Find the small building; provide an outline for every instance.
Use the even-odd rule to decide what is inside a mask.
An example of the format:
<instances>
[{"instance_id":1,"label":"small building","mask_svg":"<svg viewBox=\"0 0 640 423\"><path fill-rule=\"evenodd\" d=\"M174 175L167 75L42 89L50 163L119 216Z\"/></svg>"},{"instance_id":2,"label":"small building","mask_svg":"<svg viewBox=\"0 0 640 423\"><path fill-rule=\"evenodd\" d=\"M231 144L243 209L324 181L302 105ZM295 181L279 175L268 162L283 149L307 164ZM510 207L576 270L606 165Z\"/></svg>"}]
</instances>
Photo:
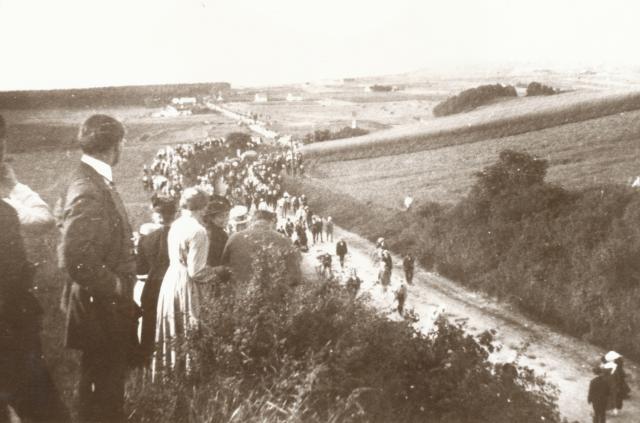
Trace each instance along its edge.
<instances>
[{"instance_id":1,"label":"small building","mask_svg":"<svg viewBox=\"0 0 640 423\"><path fill-rule=\"evenodd\" d=\"M286 101L291 102L299 102L303 100L303 97L300 95L295 95L291 93L288 93L286 99Z\"/></svg>"},{"instance_id":2,"label":"small building","mask_svg":"<svg viewBox=\"0 0 640 423\"><path fill-rule=\"evenodd\" d=\"M257 103L264 103L268 102L268 98L267 94L263 93L256 93L254 97L254 102Z\"/></svg>"},{"instance_id":3,"label":"small building","mask_svg":"<svg viewBox=\"0 0 640 423\"><path fill-rule=\"evenodd\" d=\"M186 108L195 106L197 103L197 99L194 97L177 97L172 99L171 104L174 106L179 109L182 108Z\"/></svg>"}]
</instances>

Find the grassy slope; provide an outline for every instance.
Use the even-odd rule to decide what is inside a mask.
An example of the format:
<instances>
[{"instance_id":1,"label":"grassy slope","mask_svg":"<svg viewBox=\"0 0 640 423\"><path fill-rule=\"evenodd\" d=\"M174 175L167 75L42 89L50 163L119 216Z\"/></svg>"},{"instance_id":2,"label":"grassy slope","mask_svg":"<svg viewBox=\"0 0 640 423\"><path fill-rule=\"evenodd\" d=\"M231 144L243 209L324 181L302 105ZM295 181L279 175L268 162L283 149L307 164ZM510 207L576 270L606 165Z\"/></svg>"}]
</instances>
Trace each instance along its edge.
<instances>
[{"instance_id":1,"label":"grassy slope","mask_svg":"<svg viewBox=\"0 0 640 423\"><path fill-rule=\"evenodd\" d=\"M640 109L640 92L582 91L547 97L521 98L503 102L463 114L455 115L373 133L362 137L333 141L305 147L304 152L308 158L321 161L341 160L385 156L445 147L526 133L575 122L579 122L604 116Z\"/></svg>"},{"instance_id":2,"label":"grassy slope","mask_svg":"<svg viewBox=\"0 0 640 423\"><path fill-rule=\"evenodd\" d=\"M395 154L391 153L387 156L332 160L320 157L310 173L329 188L350 194L362 201L375 203L388 207L400 207L405 195L412 194L417 201L455 202L467 193L474 181L473 174L496 160L500 151L508 148L526 151L549 160L551 164L548 180L568 187L581 187L601 183L627 183L637 172L637 162L640 157L640 111L631 111L515 135L466 143L467 138L451 136L449 140L453 145L413 152ZM316 157L311 155L311 160L315 163Z\"/></svg>"}]
</instances>

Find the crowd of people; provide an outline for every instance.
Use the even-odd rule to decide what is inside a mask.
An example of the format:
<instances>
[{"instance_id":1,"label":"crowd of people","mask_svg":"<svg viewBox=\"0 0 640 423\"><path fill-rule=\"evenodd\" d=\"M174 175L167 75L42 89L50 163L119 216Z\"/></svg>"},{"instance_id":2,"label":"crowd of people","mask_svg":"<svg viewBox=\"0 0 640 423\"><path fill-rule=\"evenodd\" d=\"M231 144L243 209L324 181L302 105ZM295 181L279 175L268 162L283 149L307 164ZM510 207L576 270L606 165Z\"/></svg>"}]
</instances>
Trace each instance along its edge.
<instances>
[{"instance_id":1,"label":"crowd of people","mask_svg":"<svg viewBox=\"0 0 640 423\"><path fill-rule=\"evenodd\" d=\"M61 234L58 249L59 266L65 277L61 305L66 317L64 346L81 351L77 417L84 422L124 422L124 395L126 374L131 366L149 367L154 381L167 372L190 372L189 354L183 357L175 347L199 327L204 288L232 280L236 285L250 282L252 267L263 249L276 250L292 287L302 282L301 254L309 251L310 244L334 243L334 219L313 213L305 195L293 196L283 190L282 172L300 173L303 161L293 149L259 154L252 150L236 151L236 155L204 165L194 181L189 181L183 170L201 155L225 147L225 140L214 139L162 149L143 171L143 185L151 197L151 222L142 225L136 235L131 228L127 212L114 183L112 170L121 160L125 132L122 123L107 115L92 115L80 127L78 141L83 155L56 203L54 214L37 193L18 181L4 157L6 127L0 115L0 218L0 276L0 422L8 421L14 414L24 421L71 421L70 412L60 397L45 364L39 335L43 311L32 291L35 268L27 258L22 234L44 232L57 223ZM620 410L629 393L621 355L611 352L604 356L590 385L588 398L598 422L604 421L606 409ZM356 298L363 282L349 261L349 247L342 237L335 244L336 267L332 252L319 255L319 271L325 279L339 278L349 294ZM371 259L378 270L376 282L386 293L391 283L394 260L383 237L379 239ZM412 284L416 261L410 253L403 257L404 280L394 294L398 314L405 314L408 285ZM143 285L139 303L134 300L134 285Z\"/></svg>"}]
</instances>

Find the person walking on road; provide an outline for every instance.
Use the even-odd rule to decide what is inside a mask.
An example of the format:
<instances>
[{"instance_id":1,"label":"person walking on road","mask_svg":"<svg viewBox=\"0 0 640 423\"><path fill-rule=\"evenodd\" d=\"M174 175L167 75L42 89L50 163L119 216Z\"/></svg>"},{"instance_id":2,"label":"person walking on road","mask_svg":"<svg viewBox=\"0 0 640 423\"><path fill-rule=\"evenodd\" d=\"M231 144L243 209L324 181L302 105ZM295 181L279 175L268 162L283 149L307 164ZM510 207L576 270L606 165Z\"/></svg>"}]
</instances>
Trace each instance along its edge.
<instances>
[{"instance_id":1,"label":"person walking on road","mask_svg":"<svg viewBox=\"0 0 640 423\"><path fill-rule=\"evenodd\" d=\"M405 275L405 279L408 284L411 285L413 280L415 265L415 261L412 255L408 253L404 256L403 261L403 267Z\"/></svg>"},{"instance_id":2,"label":"person walking on road","mask_svg":"<svg viewBox=\"0 0 640 423\"><path fill-rule=\"evenodd\" d=\"M591 403L593 410L593 423L606 423L606 415L607 407L611 394L611 385L606 375L607 370L602 368L599 362L598 362L593 369L596 376L591 380L589 387L587 400L590 405Z\"/></svg>"},{"instance_id":3,"label":"person walking on road","mask_svg":"<svg viewBox=\"0 0 640 423\"><path fill-rule=\"evenodd\" d=\"M399 288L395 293L395 297L397 301L397 309L398 313L402 316L404 313L404 308L407 297L407 288L405 284L403 283L402 282Z\"/></svg>"},{"instance_id":4,"label":"person walking on road","mask_svg":"<svg viewBox=\"0 0 640 423\"><path fill-rule=\"evenodd\" d=\"M339 258L341 268L344 268L345 260L345 258L348 253L348 249L347 244L344 240L345 239L341 239L336 245L336 254Z\"/></svg>"},{"instance_id":5,"label":"person walking on road","mask_svg":"<svg viewBox=\"0 0 640 423\"><path fill-rule=\"evenodd\" d=\"M362 280L357 276L357 272L355 268L351 270L351 274L345 285L348 292L351 294L352 298L356 297L358 293L362 283Z\"/></svg>"},{"instance_id":6,"label":"person walking on road","mask_svg":"<svg viewBox=\"0 0 640 423\"><path fill-rule=\"evenodd\" d=\"M325 226L325 231L327 242L333 242L334 223L331 216L330 215L327 219Z\"/></svg>"}]
</instances>

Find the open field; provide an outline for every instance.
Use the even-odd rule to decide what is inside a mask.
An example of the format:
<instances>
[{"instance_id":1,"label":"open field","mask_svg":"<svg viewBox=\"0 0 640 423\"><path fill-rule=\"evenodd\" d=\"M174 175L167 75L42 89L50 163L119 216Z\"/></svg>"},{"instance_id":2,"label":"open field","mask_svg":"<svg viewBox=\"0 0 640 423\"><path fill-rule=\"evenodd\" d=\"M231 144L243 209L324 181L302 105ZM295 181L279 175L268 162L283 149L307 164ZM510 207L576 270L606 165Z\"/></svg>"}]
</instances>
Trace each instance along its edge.
<instances>
[{"instance_id":1,"label":"open field","mask_svg":"<svg viewBox=\"0 0 640 423\"><path fill-rule=\"evenodd\" d=\"M304 154L310 158L324 161L336 159L340 160L391 155L438 148L525 133L561 125L640 109L640 91L581 91L546 97L537 97L517 98L482 107L471 112L449 116L385 130L359 137L315 144L305 147Z\"/></svg>"},{"instance_id":2,"label":"open field","mask_svg":"<svg viewBox=\"0 0 640 423\"><path fill-rule=\"evenodd\" d=\"M578 188L605 183L628 184L631 178L639 174L640 148L640 110L555 127L513 136L404 154L340 161L320 162L312 169L312 176L322 181L325 186L350 194L363 201L376 203L388 207L400 207L405 196L410 193L418 203L432 201L448 203L455 202L466 194L475 181L473 174L495 161L502 150L509 149L521 150L549 160L550 166L547 180L569 188Z\"/></svg>"},{"instance_id":3,"label":"open field","mask_svg":"<svg viewBox=\"0 0 640 423\"><path fill-rule=\"evenodd\" d=\"M142 144L173 144L198 140L206 136L209 131L222 136L229 132L241 130L236 124L217 114L208 114L171 118L151 117L152 113L160 109L152 109L134 107L130 108L84 109L63 110L65 109L0 111L8 123L8 151L12 153L44 150L73 148L79 126L85 118L94 113L105 113L116 117L123 121L127 129L127 142L138 142Z\"/></svg>"}]
</instances>

